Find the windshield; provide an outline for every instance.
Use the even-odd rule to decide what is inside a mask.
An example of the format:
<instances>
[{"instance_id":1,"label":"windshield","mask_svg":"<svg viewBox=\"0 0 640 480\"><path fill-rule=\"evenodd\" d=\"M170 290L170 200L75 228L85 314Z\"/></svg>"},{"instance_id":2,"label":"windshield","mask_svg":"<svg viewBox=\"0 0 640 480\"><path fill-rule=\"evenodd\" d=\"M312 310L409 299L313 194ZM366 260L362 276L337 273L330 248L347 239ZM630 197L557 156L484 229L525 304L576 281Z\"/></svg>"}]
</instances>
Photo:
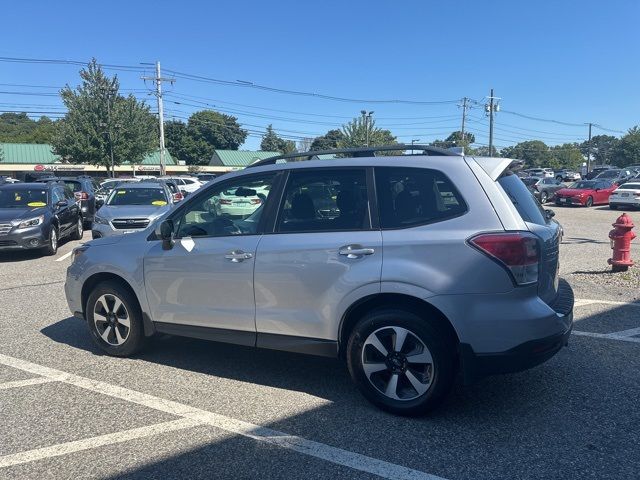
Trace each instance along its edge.
<instances>
[{"instance_id":1,"label":"windshield","mask_svg":"<svg viewBox=\"0 0 640 480\"><path fill-rule=\"evenodd\" d=\"M35 189L26 189L8 189L0 190L0 208L32 208L43 207L47 205L47 190L39 188Z\"/></svg>"},{"instance_id":2,"label":"windshield","mask_svg":"<svg viewBox=\"0 0 640 480\"><path fill-rule=\"evenodd\" d=\"M569 188L576 189L594 189L595 187L596 182L594 181L579 181L570 185Z\"/></svg>"},{"instance_id":3,"label":"windshield","mask_svg":"<svg viewBox=\"0 0 640 480\"><path fill-rule=\"evenodd\" d=\"M598 178L616 178L618 175L618 171L616 170L607 170L609 171L604 171L598 175Z\"/></svg>"},{"instance_id":4,"label":"windshield","mask_svg":"<svg viewBox=\"0 0 640 480\"><path fill-rule=\"evenodd\" d=\"M523 178L522 180L525 185L530 186L535 185L539 180L539 179L534 177L530 177L528 178Z\"/></svg>"},{"instance_id":5,"label":"windshield","mask_svg":"<svg viewBox=\"0 0 640 480\"><path fill-rule=\"evenodd\" d=\"M166 197L164 189L160 188L136 188L118 187L112 191L107 201L107 205L147 205L162 206L167 205L168 201Z\"/></svg>"}]
</instances>

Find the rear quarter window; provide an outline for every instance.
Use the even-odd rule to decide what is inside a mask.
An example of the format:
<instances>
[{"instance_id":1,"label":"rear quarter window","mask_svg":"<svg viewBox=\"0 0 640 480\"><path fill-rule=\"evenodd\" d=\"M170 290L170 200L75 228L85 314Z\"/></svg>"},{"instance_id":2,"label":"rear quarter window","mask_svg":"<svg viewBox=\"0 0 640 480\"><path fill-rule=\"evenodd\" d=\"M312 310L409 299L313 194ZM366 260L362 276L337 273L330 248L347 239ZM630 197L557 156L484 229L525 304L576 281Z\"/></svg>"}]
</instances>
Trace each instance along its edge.
<instances>
[{"instance_id":1,"label":"rear quarter window","mask_svg":"<svg viewBox=\"0 0 640 480\"><path fill-rule=\"evenodd\" d=\"M375 169L376 185L381 225L383 229L405 228L442 221L462 215L467 211L467 206L462 197L451 181L442 172L430 169L412 168L379 167Z\"/></svg>"},{"instance_id":2,"label":"rear quarter window","mask_svg":"<svg viewBox=\"0 0 640 480\"><path fill-rule=\"evenodd\" d=\"M500 177L497 182L511 201L522 218L527 222L543 225L547 223L546 217L543 209L519 177L511 172L507 172Z\"/></svg>"}]
</instances>

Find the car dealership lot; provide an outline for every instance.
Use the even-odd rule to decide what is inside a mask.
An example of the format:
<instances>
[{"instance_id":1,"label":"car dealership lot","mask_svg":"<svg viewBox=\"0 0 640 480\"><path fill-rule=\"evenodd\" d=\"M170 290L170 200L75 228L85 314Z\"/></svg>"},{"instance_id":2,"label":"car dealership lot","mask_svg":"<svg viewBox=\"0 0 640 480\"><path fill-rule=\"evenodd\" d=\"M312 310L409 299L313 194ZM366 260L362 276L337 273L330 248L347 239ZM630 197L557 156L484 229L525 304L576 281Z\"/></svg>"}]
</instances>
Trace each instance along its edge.
<instances>
[{"instance_id":1,"label":"car dealership lot","mask_svg":"<svg viewBox=\"0 0 640 480\"><path fill-rule=\"evenodd\" d=\"M635 478L640 460L640 415L637 407L640 385L640 311L638 277L633 270L616 276L606 273L609 248L607 233L620 213L600 208L553 208L564 229L561 270L576 291L575 328L570 346L544 365L520 374L488 378L471 387L457 386L444 406L429 416L416 419L390 416L367 403L354 388L344 366L340 361L271 351L262 351L183 338L161 337L134 360L104 357L91 342L85 326L68 312L62 288L70 250L80 242L63 243L55 257L41 257L32 253L0 255L0 439L0 478L244 478L254 476L277 478L305 477L486 479L495 478ZM635 243L631 257L640 260L640 249ZM629 213L637 223L640 213Z\"/></svg>"}]
</instances>

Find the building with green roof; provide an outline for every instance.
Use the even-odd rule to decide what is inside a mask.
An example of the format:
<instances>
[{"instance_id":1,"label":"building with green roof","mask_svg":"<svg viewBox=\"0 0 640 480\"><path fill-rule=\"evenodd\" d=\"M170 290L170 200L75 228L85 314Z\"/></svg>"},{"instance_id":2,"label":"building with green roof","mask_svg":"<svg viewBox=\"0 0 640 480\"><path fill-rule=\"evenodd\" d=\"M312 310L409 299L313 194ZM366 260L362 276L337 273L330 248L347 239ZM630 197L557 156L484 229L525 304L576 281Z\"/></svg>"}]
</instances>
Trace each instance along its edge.
<instances>
[{"instance_id":1,"label":"building with green roof","mask_svg":"<svg viewBox=\"0 0 640 480\"><path fill-rule=\"evenodd\" d=\"M229 150L215 149L209 164L210 166L227 167L237 169L246 167L257 160L260 160L278 155L280 155L280 152L260 151L234 150Z\"/></svg>"}]
</instances>

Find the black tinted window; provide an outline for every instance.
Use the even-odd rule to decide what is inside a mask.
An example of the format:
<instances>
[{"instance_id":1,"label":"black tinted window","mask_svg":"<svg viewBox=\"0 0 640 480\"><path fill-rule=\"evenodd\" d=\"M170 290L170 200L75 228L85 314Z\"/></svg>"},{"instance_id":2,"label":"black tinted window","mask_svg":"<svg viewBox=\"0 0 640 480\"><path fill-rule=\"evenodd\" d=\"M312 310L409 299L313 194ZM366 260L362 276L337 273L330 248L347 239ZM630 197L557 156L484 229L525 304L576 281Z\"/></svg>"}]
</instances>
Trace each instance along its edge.
<instances>
[{"instance_id":1,"label":"black tinted window","mask_svg":"<svg viewBox=\"0 0 640 480\"><path fill-rule=\"evenodd\" d=\"M509 172L498 179L499 184L505 192L521 216L525 221L542 225L546 224L546 219L544 211L528 189L516 175Z\"/></svg>"},{"instance_id":2,"label":"black tinted window","mask_svg":"<svg viewBox=\"0 0 640 480\"><path fill-rule=\"evenodd\" d=\"M322 169L291 172L286 189L277 228L278 232L302 232L355 230L370 229L365 169L351 170L344 169L334 170L328 170Z\"/></svg>"},{"instance_id":3,"label":"black tinted window","mask_svg":"<svg viewBox=\"0 0 640 480\"><path fill-rule=\"evenodd\" d=\"M444 174L435 170L416 168L404 168L382 167L376 169L376 184L381 224L382 228L401 228L440 221L460 215L467 210L467 206L456 188ZM525 190L524 184L518 180Z\"/></svg>"}]
</instances>

